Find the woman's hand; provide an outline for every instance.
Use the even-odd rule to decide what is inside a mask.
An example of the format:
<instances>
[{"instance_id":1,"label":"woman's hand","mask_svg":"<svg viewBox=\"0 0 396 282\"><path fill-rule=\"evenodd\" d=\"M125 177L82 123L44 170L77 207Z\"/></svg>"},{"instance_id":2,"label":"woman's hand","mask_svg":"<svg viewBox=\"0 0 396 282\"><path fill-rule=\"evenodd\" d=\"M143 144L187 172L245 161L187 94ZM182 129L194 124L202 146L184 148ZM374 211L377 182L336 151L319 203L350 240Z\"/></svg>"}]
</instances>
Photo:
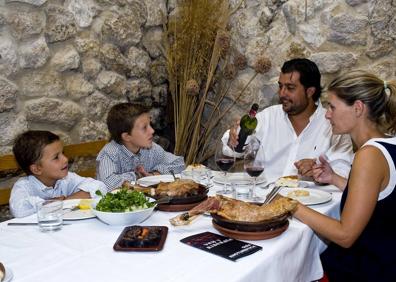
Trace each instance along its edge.
<instances>
[{"instance_id":1,"label":"woman's hand","mask_svg":"<svg viewBox=\"0 0 396 282\"><path fill-rule=\"evenodd\" d=\"M335 174L329 163L324 156L320 156L319 158L320 164L314 164L313 167L313 172L312 174L313 178L316 182L323 183L332 183L334 174Z\"/></svg>"},{"instance_id":2,"label":"woman's hand","mask_svg":"<svg viewBox=\"0 0 396 282\"><path fill-rule=\"evenodd\" d=\"M325 156L320 156L319 158L320 164L315 164L313 167L313 178L315 182L326 184L330 184L334 185L340 189L340 190L344 190L346 186L347 182L347 179L335 173L330 164Z\"/></svg>"}]
</instances>

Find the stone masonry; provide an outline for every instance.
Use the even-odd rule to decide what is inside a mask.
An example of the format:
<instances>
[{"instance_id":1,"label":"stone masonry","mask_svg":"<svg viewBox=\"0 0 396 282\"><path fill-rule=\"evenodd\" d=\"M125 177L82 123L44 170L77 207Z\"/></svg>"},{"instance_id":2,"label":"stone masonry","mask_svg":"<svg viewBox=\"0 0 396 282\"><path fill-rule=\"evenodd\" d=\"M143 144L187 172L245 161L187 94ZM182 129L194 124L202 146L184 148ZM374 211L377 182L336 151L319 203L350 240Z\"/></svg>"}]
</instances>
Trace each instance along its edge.
<instances>
[{"instance_id":1,"label":"stone masonry","mask_svg":"<svg viewBox=\"0 0 396 282\"><path fill-rule=\"evenodd\" d=\"M159 47L161 43L163 16L177 11L175 0L1 0L0 8L0 154L10 153L14 136L27 129L48 129L60 134L67 144L107 138L105 120L108 109L116 103L127 100L140 102L153 107L155 128L159 131L166 127L166 106L169 99L165 59ZM218 132L230 125L230 119L247 111L253 102L259 102L261 109L276 101L277 80L280 67L285 60L295 57L308 57L317 63L323 75L323 86L340 73L359 68L368 70L378 74L384 79L394 79L396 70L395 54L396 42L396 0L371 1L363 0L245 0L240 8L231 18L232 45L247 58L248 68L241 70L232 82L231 95L237 95L254 73L253 64L258 56L265 55L272 60L272 68L268 73L258 75L246 90L230 115L226 115ZM230 4L234 6L241 0L230 0Z\"/></svg>"}]
</instances>

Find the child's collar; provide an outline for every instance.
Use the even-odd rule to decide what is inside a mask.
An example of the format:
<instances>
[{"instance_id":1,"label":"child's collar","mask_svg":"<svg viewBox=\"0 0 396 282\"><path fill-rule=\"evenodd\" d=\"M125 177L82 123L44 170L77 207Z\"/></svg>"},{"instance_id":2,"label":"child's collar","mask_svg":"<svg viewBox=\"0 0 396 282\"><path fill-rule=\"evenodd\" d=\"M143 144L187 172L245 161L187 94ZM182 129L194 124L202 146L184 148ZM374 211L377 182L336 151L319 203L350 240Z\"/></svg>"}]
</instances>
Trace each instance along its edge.
<instances>
[{"instance_id":1,"label":"child's collar","mask_svg":"<svg viewBox=\"0 0 396 282\"><path fill-rule=\"evenodd\" d=\"M34 175L29 175L28 177L40 187L40 190L46 190L55 189L59 184L59 180L61 180L62 179L58 179L53 186L47 186L40 180Z\"/></svg>"}]
</instances>

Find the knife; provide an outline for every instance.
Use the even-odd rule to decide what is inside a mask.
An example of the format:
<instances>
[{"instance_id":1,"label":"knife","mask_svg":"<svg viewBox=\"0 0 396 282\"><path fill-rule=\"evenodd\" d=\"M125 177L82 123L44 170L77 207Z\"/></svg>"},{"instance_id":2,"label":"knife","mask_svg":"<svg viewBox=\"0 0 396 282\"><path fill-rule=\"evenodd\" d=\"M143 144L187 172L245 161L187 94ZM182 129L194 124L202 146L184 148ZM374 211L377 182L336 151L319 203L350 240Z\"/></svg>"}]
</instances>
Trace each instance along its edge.
<instances>
[{"instance_id":1,"label":"knife","mask_svg":"<svg viewBox=\"0 0 396 282\"><path fill-rule=\"evenodd\" d=\"M32 223L20 222L11 222L6 224L9 226L33 226L38 225L38 223L30 222ZM62 225L72 225L69 223L62 223Z\"/></svg>"}]
</instances>

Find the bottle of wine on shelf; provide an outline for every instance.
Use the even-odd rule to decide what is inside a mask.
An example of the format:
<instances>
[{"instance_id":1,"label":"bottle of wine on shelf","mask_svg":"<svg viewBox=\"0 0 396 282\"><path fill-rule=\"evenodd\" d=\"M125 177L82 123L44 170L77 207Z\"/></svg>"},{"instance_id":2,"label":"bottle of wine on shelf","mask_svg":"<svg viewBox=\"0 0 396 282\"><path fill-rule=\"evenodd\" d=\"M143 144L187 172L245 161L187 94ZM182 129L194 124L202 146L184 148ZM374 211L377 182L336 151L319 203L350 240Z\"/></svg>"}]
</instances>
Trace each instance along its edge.
<instances>
[{"instance_id":1,"label":"bottle of wine on shelf","mask_svg":"<svg viewBox=\"0 0 396 282\"><path fill-rule=\"evenodd\" d=\"M243 148L245 145L247 137L253 133L257 125L257 120L255 116L259 107L258 104L254 103L251 108L249 112L250 113L245 115L241 118L240 123L240 129L238 137L238 143L236 147L235 146L235 151L239 153L243 152Z\"/></svg>"}]
</instances>

